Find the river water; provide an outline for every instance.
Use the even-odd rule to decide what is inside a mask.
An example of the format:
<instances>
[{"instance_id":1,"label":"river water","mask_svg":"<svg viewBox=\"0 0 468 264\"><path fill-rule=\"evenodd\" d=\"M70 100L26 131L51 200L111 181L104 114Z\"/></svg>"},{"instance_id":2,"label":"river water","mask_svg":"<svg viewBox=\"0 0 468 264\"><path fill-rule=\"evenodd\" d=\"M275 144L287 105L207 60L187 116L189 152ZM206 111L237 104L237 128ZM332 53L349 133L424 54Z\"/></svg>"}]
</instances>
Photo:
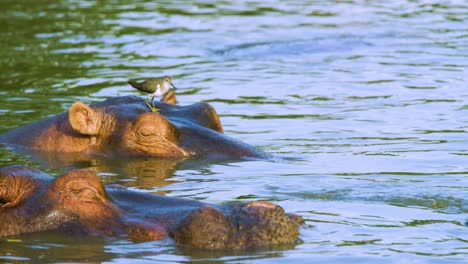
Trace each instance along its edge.
<instances>
[{"instance_id":1,"label":"river water","mask_svg":"<svg viewBox=\"0 0 468 264\"><path fill-rule=\"evenodd\" d=\"M104 183L118 183L140 191L201 200L213 203L258 200L272 201L306 218L299 243L281 248L230 252L208 252L178 248L170 240L138 243L121 238L84 237L75 238L53 233L26 235L0 241L0 261L145 263L150 262L275 263L339 263L344 262L461 263L468 259L468 127L468 5L466 1L201 1L45 1L2 0L0 15L0 132L64 111L77 99L89 103L120 95L142 95L127 85L126 80L171 74L178 89L178 102L182 105L203 101L211 103L220 115L226 134L259 147L275 157L270 160L231 161L174 161L151 159L124 161L94 160L79 162L49 158L38 159L30 154L11 153L9 149L0 146L0 165L27 164L57 175L67 169L78 167L96 170Z\"/></svg>"}]
</instances>

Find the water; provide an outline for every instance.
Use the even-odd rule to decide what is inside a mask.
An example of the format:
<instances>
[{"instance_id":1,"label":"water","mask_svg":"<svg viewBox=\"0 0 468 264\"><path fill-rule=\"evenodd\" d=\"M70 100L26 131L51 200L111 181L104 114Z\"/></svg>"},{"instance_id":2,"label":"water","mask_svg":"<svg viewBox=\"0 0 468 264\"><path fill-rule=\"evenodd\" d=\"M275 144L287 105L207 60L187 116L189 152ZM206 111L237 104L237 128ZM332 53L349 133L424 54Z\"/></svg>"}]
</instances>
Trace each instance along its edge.
<instances>
[{"instance_id":1,"label":"water","mask_svg":"<svg viewBox=\"0 0 468 264\"><path fill-rule=\"evenodd\" d=\"M4 1L0 13L0 132L64 111L76 100L92 102L119 95L140 95L126 84L127 80L171 74L179 91L178 100L183 105L203 101L211 103L220 115L226 134L259 147L274 155L275 159L266 161L180 162L147 159L126 162L93 160L77 164L55 159L39 162L29 155L13 154L4 147L0 148L0 165L28 164L57 175L66 168L83 167L94 169L105 183L116 182L138 190L217 203L261 199L275 202L307 219L301 231L302 243L278 249L231 252L203 252L175 247L172 241L136 243L120 238L72 238L58 234L32 234L18 237L18 242L1 241L0 260L7 261L147 263L151 262L280 263L386 262L439 263L465 262L468 257L468 138L465 133L468 129L468 4L464 1L338 1L119 1L108 3L89 1Z\"/></svg>"}]
</instances>

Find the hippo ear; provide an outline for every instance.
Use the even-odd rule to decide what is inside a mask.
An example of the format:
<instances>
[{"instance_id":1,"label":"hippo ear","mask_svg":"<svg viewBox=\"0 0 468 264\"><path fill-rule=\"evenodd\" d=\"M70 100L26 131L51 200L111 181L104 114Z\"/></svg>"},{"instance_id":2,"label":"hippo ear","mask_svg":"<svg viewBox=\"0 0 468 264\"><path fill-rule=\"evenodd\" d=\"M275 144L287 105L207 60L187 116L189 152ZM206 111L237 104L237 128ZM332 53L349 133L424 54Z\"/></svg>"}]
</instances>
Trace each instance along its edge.
<instances>
[{"instance_id":1,"label":"hippo ear","mask_svg":"<svg viewBox=\"0 0 468 264\"><path fill-rule=\"evenodd\" d=\"M99 114L94 109L87 105L81 102L76 102L70 107L69 114L69 121L73 129L78 132L85 135L98 135L101 119L100 121Z\"/></svg>"},{"instance_id":2,"label":"hippo ear","mask_svg":"<svg viewBox=\"0 0 468 264\"><path fill-rule=\"evenodd\" d=\"M3 208L13 207L17 206L26 199L31 196L37 185L31 177L25 176L12 176L4 175L0 173L0 209Z\"/></svg>"},{"instance_id":3,"label":"hippo ear","mask_svg":"<svg viewBox=\"0 0 468 264\"><path fill-rule=\"evenodd\" d=\"M175 92L173 90L169 90L160 101L163 102L171 104L177 104L176 95L175 97Z\"/></svg>"}]
</instances>

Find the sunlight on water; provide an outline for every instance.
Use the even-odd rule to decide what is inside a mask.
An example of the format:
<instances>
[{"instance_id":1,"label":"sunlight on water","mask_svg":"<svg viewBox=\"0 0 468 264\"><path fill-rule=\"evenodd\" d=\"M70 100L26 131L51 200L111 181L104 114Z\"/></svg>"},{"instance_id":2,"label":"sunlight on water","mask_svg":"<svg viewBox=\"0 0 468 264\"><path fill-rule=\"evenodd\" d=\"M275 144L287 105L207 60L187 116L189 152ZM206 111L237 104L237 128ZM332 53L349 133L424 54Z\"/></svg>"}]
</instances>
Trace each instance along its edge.
<instances>
[{"instance_id":1,"label":"sunlight on water","mask_svg":"<svg viewBox=\"0 0 468 264\"><path fill-rule=\"evenodd\" d=\"M268 200L304 217L307 221L301 231L301 243L282 248L235 252L204 252L176 247L171 240L137 243L118 238L74 238L58 234L35 234L19 236L17 242L0 239L0 261L145 263L152 262L288 263L397 262L462 262L468 258L468 168L467 164L468 90L467 4L463 1L400 1L382 2L338 1L130 1L109 5L99 1L43 1L33 2L3 0L0 15L0 132L64 111L77 99L89 103L120 95L141 95L126 84L127 80L171 74L178 89L178 102L183 105L203 101L211 103L220 115L226 134L256 146L275 156L270 160L244 161L188 161L182 162L150 159L129 161L97 160L75 163L63 156L37 158L32 154L11 153L10 149L0 147L0 165L27 164L57 175L67 167L85 167L98 172L103 182L120 184L142 191L220 203L231 201Z\"/></svg>"}]
</instances>

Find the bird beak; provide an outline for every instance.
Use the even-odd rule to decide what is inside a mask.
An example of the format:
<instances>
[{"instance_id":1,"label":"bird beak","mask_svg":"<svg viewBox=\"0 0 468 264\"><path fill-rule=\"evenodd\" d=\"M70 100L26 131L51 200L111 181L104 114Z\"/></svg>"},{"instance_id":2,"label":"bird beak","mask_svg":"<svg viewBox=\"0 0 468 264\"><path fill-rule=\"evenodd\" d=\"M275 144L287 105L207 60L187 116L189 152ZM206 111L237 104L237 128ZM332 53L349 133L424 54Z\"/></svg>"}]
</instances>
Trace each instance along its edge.
<instances>
[{"instance_id":1,"label":"bird beak","mask_svg":"<svg viewBox=\"0 0 468 264\"><path fill-rule=\"evenodd\" d=\"M173 84L172 82L169 82L170 84L174 89L174 90L177 89Z\"/></svg>"}]
</instances>

